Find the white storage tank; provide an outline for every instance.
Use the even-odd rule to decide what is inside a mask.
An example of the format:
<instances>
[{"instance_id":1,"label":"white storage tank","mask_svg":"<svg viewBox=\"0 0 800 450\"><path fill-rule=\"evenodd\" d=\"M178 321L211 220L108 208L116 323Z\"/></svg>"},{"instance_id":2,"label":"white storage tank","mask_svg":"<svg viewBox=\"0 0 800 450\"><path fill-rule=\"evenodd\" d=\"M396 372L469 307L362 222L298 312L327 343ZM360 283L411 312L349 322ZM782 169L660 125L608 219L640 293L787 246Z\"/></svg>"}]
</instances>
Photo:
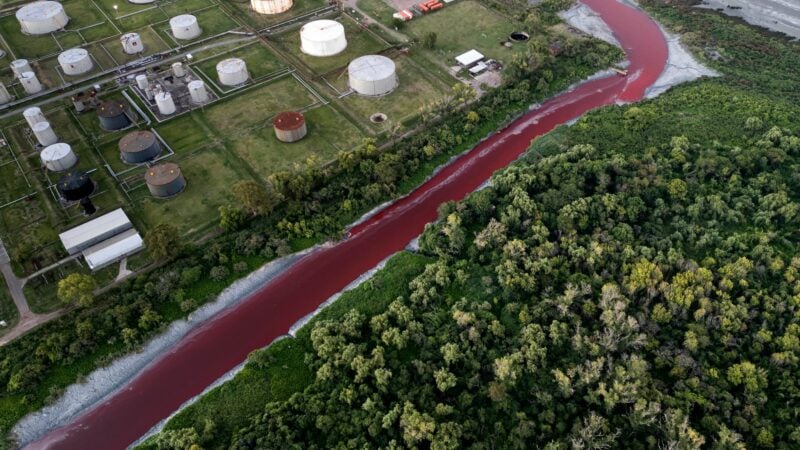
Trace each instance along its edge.
<instances>
[{"instance_id":1,"label":"white storage tank","mask_svg":"<svg viewBox=\"0 0 800 450\"><path fill-rule=\"evenodd\" d=\"M254 11L260 14L268 14L266 15L279 14L288 11L293 5L293 0L251 0L251 5Z\"/></svg>"},{"instance_id":2,"label":"white storage tank","mask_svg":"<svg viewBox=\"0 0 800 450\"><path fill-rule=\"evenodd\" d=\"M185 76L186 75L186 71L182 62L176 62L171 65L172 72L175 77L181 78Z\"/></svg>"},{"instance_id":3,"label":"white storage tank","mask_svg":"<svg viewBox=\"0 0 800 450\"><path fill-rule=\"evenodd\" d=\"M21 31L26 34L35 35L47 34L64 28L67 24L69 19L61 3L54 1L38 1L24 6L16 12L16 17L21 26Z\"/></svg>"},{"instance_id":4,"label":"white storage tank","mask_svg":"<svg viewBox=\"0 0 800 450\"><path fill-rule=\"evenodd\" d=\"M23 110L23 116L27 123L28 123L29 127L33 127L36 123L45 122L47 121L40 108L38 107L31 107Z\"/></svg>"},{"instance_id":5,"label":"white storage tank","mask_svg":"<svg viewBox=\"0 0 800 450\"><path fill-rule=\"evenodd\" d=\"M147 90L149 86L149 81L146 75L142 74L138 74L135 78L136 83L138 88L143 91Z\"/></svg>"},{"instance_id":6,"label":"white storage tank","mask_svg":"<svg viewBox=\"0 0 800 450\"><path fill-rule=\"evenodd\" d=\"M31 127L35 137L40 144L45 147L52 145L58 142L58 139L49 122L43 121L35 124Z\"/></svg>"},{"instance_id":7,"label":"white storage tank","mask_svg":"<svg viewBox=\"0 0 800 450\"><path fill-rule=\"evenodd\" d=\"M216 67L219 79L222 84L228 86L237 86L246 82L249 77L245 61L238 58L229 58L219 62Z\"/></svg>"},{"instance_id":8,"label":"white storage tank","mask_svg":"<svg viewBox=\"0 0 800 450\"><path fill-rule=\"evenodd\" d=\"M40 153L40 157L45 167L50 171L57 172L67 170L74 166L77 162L77 157L68 144L64 143L57 143L47 147Z\"/></svg>"},{"instance_id":9,"label":"white storage tank","mask_svg":"<svg viewBox=\"0 0 800 450\"><path fill-rule=\"evenodd\" d=\"M160 114L165 115L170 115L176 112L176 108L174 102L170 93L166 92L160 92L156 94L155 99Z\"/></svg>"},{"instance_id":10,"label":"white storage tank","mask_svg":"<svg viewBox=\"0 0 800 450\"><path fill-rule=\"evenodd\" d=\"M34 72L23 72L19 78L24 90L28 94L35 94L40 92L43 90L42 86Z\"/></svg>"},{"instance_id":11,"label":"white storage tank","mask_svg":"<svg viewBox=\"0 0 800 450\"><path fill-rule=\"evenodd\" d=\"M20 78L22 73L27 72L34 72L28 60L26 59L18 59L11 62L10 67L16 78Z\"/></svg>"},{"instance_id":12,"label":"white storage tank","mask_svg":"<svg viewBox=\"0 0 800 450\"><path fill-rule=\"evenodd\" d=\"M301 50L308 55L322 57L335 55L345 50L347 46L344 26L339 22L332 20L317 20L307 24L302 27L300 32L301 40Z\"/></svg>"},{"instance_id":13,"label":"white storage tank","mask_svg":"<svg viewBox=\"0 0 800 450\"><path fill-rule=\"evenodd\" d=\"M200 36L202 32L196 17L188 14L185 14L174 17L170 20L170 25L173 36L177 39L186 40L193 39Z\"/></svg>"},{"instance_id":14,"label":"white storage tank","mask_svg":"<svg viewBox=\"0 0 800 450\"><path fill-rule=\"evenodd\" d=\"M4 84L0 81L0 105L8 103L12 100L12 96L11 95Z\"/></svg>"},{"instance_id":15,"label":"white storage tank","mask_svg":"<svg viewBox=\"0 0 800 450\"><path fill-rule=\"evenodd\" d=\"M205 84L202 80L194 80L189 82L187 86L189 91L192 102L196 104L202 104L208 102L209 99Z\"/></svg>"},{"instance_id":16,"label":"white storage tank","mask_svg":"<svg viewBox=\"0 0 800 450\"><path fill-rule=\"evenodd\" d=\"M133 32L124 34L120 37L120 41L123 48L124 53L131 55L143 52L144 50L144 45L140 34Z\"/></svg>"},{"instance_id":17,"label":"white storage tank","mask_svg":"<svg viewBox=\"0 0 800 450\"><path fill-rule=\"evenodd\" d=\"M88 51L82 48L71 48L61 53L58 57L58 61L63 71L67 75L74 76L84 74L90 71L93 67L93 63L90 55Z\"/></svg>"},{"instance_id":18,"label":"white storage tank","mask_svg":"<svg viewBox=\"0 0 800 450\"><path fill-rule=\"evenodd\" d=\"M354 59L348 66L349 85L358 94L369 96L378 96L386 94L390 92L397 87L398 82L395 63L389 58L378 55L367 55Z\"/></svg>"}]
</instances>

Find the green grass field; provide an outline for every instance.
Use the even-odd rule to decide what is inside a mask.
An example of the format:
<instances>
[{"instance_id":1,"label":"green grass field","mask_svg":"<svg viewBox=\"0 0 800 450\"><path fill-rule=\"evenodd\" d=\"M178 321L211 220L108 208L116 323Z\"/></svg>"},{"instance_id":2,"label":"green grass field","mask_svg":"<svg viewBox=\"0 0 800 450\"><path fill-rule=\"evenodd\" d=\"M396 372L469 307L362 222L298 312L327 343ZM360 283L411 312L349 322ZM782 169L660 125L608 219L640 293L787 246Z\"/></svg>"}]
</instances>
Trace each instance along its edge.
<instances>
[{"instance_id":1,"label":"green grass field","mask_svg":"<svg viewBox=\"0 0 800 450\"><path fill-rule=\"evenodd\" d=\"M327 0L294 0L292 8L284 13L272 15L264 15L256 13L251 8L250 1L241 1L223 0L234 13L239 18L250 26L259 29L284 22L300 15L328 5Z\"/></svg>"},{"instance_id":2,"label":"green grass field","mask_svg":"<svg viewBox=\"0 0 800 450\"><path fill-rule=\"evenodd\" d=\"M387 26L393 27L393 14L397 11L382 0L357 0L357 5L360 10Z\"/></svg>"},{"instance_id":3,"label":"green grass field","mask_svg":"<svg viewBox=\"0 0 800 450\"><path fill-rule=\"evenodd\" d=\"M203 60L193 65L193 67L198 68L207 76L217 83L218 79L216 69L216 65L221 61L228 58L234 57L243 59L246 63L248 72L253 80L257 80L286 67L284 63L266 47L258 43L254 43L234 50L229 53Z\"/></svg>"},{"instance_id":4,"label":"green grass field","mask_svg":"<svg viewBox=\"0 0 800 450\"><path fill-rule=\"evenodd\" d=\"M216 7L212 7L197 11L191 11L196 17L202 32L201 35L196 38L188 40L181 40L175 39L172 35L168 21L153 25L166 41L174 46L180 45L185 46L222 33L233 30L239 27L239 24L226 14Z\"/></svg>"}]
</instances>

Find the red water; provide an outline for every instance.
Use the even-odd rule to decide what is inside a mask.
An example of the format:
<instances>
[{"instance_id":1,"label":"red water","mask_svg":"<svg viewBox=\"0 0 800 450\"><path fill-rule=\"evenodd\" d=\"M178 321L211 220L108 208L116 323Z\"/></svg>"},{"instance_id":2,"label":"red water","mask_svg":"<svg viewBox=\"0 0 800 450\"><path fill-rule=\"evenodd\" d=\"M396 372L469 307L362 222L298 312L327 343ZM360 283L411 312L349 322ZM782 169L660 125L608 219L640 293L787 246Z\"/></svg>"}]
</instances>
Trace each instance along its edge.
<instances>
[{"instance_id":1,"label":"red water","mask_svg":"<svg viewBox=\"0 0 800 450\"><path fill-rule=\"evenodd\" d=\"M497 170L507 166L528 148L532 139L595 108L619 101L631 102L642 99L645 90L654 83L664 69L668 53L664 36L655 23L643 12L613 0L583 0L611 26L626 52L630 64L628 77L613 76L585 83L543 104L453 162L412 193L351 230L351 237L333 246L319 249L306 256L240 304L220 314L189 334L158 360L153 362L121 389L65 426L54 431L27 447L33 449L121 449L132 443L158 422L244 360L251 351L265 346L288 331L291 325L391 254L401 250L423 230L425 224L436 219L437 208L442 202L460 199L477 188Z\"/></svg>"}]
</instances>

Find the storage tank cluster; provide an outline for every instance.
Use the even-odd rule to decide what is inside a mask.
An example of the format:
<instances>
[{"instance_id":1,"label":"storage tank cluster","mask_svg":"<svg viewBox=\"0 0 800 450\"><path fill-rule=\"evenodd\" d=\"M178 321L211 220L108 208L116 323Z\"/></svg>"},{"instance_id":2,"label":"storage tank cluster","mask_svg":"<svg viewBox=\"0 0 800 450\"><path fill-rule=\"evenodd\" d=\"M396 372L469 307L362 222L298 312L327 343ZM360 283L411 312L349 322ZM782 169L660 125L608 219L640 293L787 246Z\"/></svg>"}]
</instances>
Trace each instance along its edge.
<instances>
[{"instance_id":1,"label":"storage tank cluster","mask_svg":"<svg viewBox=\"0 0 800 450\"><path fill-rule=\"evenodd\" d=\"M289 143L296 142L304 138L307 134L307 128L305 119L302 113L296 112L282 112L273 118L273 124L276 136L278 140Z\"/></svg>"},{"instance_id":2,"label":"storage tank cluster","mask_svg":"<svg viewBox=\"0 0 800 450\"><path fill-rule=\"evenodd\" d=\"M131 55L143 52L145 48L140 34L134 32L123 34L120 38L120 40L124 53Z\"/></svg>"},{"instance_id":3,"label":"storage tank cluster","mask_svg":"<svg viewBox=\"0 0 800 450\"><path fill-rule=\"evenodd\" d=\"M254 11L260 14L270 15L284 13L293 7L293 0L251 0L251 6Z\"/></svg>"},{"instance_id":4,"label":"storage tank cluster","mask_svg":"<svg viewBox=\"0 0 800 450\"><path fill-rule=\"evenodd\" d=\"M369 96L378 96L387 94L396 88L398 84L395 64L390 58L379 55L367 55L354 59L348 66L349 85L358 94Z\"/></svg>"},{"instance_id":5,"label":"storage tank cluster","mask_svg":"<svg viewBox=\"0 0 800 450\"><path fill-rule=\"evenodd\" d=\"M186 182L178 165L171 163L164 163L149 168L145 174L145 181L151 194L155 197L162 198L166 198L174 196L184 190L186 186Z\"/></svg>"},{"instance_id":6,"label":"storage tank cluster","mask_svg":"<svg viewBox=\"0 0 800 450\"><path fill-rule=\"evenodd\" d=\"M78 159L76 155L69 144L63 143L56 143L47 147L41 151L40 156L43 165L49 170L53 172L59 172L67 170L73 167L77 163Z\"/></svg>"},{"instance_id":7,"label":"storage tank cluster","mask_svg":"<svg viewBox=\"0 0 800 450\"><path fill-rule=\"evenodd\" d=\"M202 32L197 19L195 16L188 14L184 14L171 18L169 22L173 36L177 39L184 40L190 40L199 37Z\"/></svg>"},{"instance_id":8,"label":"storage tank cluster","mask_svg":"<svg viewBox=\"0 0 800 450\"><path fill-rule=\"evenodd\" d=\"M122 100L115 100L101 103L97 110L97 112L101 128L107 131L116 131L126 128L131 125L131 121L127 114L128 106L126 102Z\"/></svg>"},{"instance_id":9,"label":"storage tank cluster","mask_svg":"<svg viewBox=\"0 0 800 450\"><path fill-rule=\"evenodd\" d=\"M345 50L347 46L344 26L339 22L332 20L317 20L308 23L302 27L300 32L301 42L301 50L308 55L322 57L335 55Z\"/></svg>"},{"instance_id":10,"label":"storage tank cluster","mask_svg":"<svg viewBox=\"0 0 800 450\"><path fill-rule=\"evenodd\" d=\"M59 64L62 70L66 75L73 76L84 74L92 70L93 64L90 54L86 49L80 48L71 48L61 53L58 57Z\"/></svg>"},{"instance_id":11,"label":"storage tank cluster","mask_svg":"<svg viewBox=\"0 0 800 450\"><path fill-rule=\"evenodd\" d=\"M229 58L219 62L216 67L220 83L227 86L236 86L246 83L249 77L245 61L238 58Z\"/></svg>"},{"instance_id":12,"label":"storage tank cluster","mask_svg":"<svg viewBox=\"0 0 800 450\"><path fill-rule=\"evenodd\" d=\"M21 31L26 34L33 35L42 35L57 31L65 27L69 20L62 4L55 1L38 1L24 6L16 12L16 17L21 27Z\"/></svg>"},{"instance_id":13,"label":"storage tank cluster","mask_svg":"<svg viewBox=\"0 0 800 450\"><path fill-rule=\"evenodd\" d=\"M142 131L135 131L127 134L120 140L118 145L122 161L129 164L141 164L155 159L161 153L161 146L155 134L152 131L144 130Z\"/></svg>"}]
</instances>

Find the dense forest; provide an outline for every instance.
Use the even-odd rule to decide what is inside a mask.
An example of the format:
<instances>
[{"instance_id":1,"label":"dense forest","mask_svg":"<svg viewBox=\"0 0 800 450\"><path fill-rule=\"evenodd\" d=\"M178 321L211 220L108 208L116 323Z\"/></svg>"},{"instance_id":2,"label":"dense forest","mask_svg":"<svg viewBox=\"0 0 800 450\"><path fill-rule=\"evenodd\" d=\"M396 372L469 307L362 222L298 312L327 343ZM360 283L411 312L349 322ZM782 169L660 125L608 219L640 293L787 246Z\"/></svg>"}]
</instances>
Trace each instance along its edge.
<instances>
[{"instance_id":1,"label":"dense forest","mask_svg":"<svg viewBox=\"0 0 800 450\"><path fill-rule=\"evenodd\" d=\"M536 141L526 158L494 177L492 186L440 209L440 222L425 229L418 254L402 253L374 280L350 293L296 336L255 354L240 376L179 414L150 444L149 448L382 448L479 449L502 448L595 449L610 448L727 449L800 447L800 231L800 109L794 102L799 71L788 63L800 59L799 46L714 13L685 9L690 2L645 1L645 6L686 38L699 55L723 55L705 60L726 75L677 88L652 101L597 111ZM266 407L247 418L237 399L257 391Z\"/></svg>"}]
</instances>

